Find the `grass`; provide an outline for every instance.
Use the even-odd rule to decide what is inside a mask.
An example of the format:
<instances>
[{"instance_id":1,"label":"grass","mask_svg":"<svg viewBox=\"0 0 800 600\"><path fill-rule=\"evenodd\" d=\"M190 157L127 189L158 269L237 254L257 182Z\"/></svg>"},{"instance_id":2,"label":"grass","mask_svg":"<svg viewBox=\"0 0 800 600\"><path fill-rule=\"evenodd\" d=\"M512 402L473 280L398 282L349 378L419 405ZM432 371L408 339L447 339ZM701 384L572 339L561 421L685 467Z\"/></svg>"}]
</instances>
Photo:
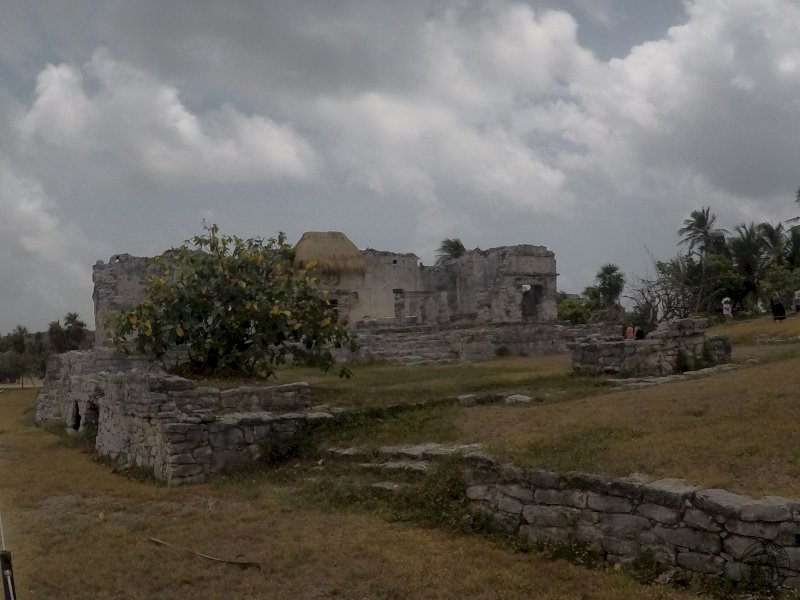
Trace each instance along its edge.
<instances>
[{"instance_id":1,"label":"grass","mask_svg":"<svg viewBox=\"0 0 800 600\"><path fill-rule=\"evenodd\" d=\"M539 401L575 398L598 393L605 388L596 379L573 375L570 371L568 355L531 357L504 357L482 362L425 367L402 367L386 364L373 364L353 367L354 374L351 379L340 379L335 374L300 368L285 368L277 371L278 382L307 381L312 387L315 402L356 408L370 406L437 400L456 397L463 394L487 395L502 392L527 394Z\"/></svg>"},{"instance_id":2,"label":"grass","mask_svg":"<svg viewBox=\"0 0 800 600\"><path fill-rule=\"evenodd\" d=\"M441 508L456 499L446 479L433 481L431 488L418 490L428 509L408 496L397 504L363 493L364 477L350 474L327 462L299 458L267 471L259 467L189 488L167 488L130 472L115 472L77 444L69 444L29 423L34 390L7 390L0 398L0 504L20 596L35 598L488 598L690 598L690 592L639 585L622 573L585 569L535 553L520 553L482 537L461 535L461 513ZM325 443L372 446L421 442L483 442L494 452L518 463L557 469L623 474L639 471L747 493L800 496L800 436L793 427L800 414L800 344L757 344L758 339L778 329L786 338L800 335L800 320L779 324L764 319L716 327L715 331L731 334L741 361L759 352L760 363L715 376L640 390L617 392L594 379L569 375L567 357L504 357L478 364L408 369L375 364L357 368L351 381L302 369L281 369L279 383L304 379L312 385L316 402L354 407L436 400L468 393L522 392L538 401L528 406L487 405L470 408L442 405L406 411L393 418L368 418L329 435ZM260 570L206 562L194 555L149 543L150 536L224 558L260 562Z\"/></svg>"},{"instance_id":3,"label":"grass","mask_svg":"<svg viewBox=\"0 0 800 600\"><path fill-rule=\"evenodd\" d=\"M642 587L622 573L588 570L538 555L512 552L486 539L418 526L409 521L389 522L372 512L340 510L300 493L314 476L313 466L292 477L254 471L192 487L169 488L150 482L126 478L79 449L66 446L54 436L23 421L23 414L33 401L34 391L7 392L0 400L0 469L3 474L0 499L7 543L13 554L18 595L27 598L95 599L194 598L200 599L299 598L520 598L609 600L614 599L683 599L695 597L687 592L660 587ZM147 539L153 537L219 557L260 562L262 568L246 568L213 563L186 552L155 545Z\"/></svg>"}]
</instances>

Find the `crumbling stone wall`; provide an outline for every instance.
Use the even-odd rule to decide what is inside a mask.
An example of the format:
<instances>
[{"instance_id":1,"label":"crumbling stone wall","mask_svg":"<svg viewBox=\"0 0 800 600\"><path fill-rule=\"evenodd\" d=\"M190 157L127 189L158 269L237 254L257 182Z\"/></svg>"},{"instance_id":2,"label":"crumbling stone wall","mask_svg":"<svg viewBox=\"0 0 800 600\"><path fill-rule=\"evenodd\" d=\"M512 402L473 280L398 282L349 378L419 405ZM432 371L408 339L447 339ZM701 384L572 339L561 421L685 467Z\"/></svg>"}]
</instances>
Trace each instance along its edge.
<instances>
[{"instance_id":1,"label":"crumbling stone wall","mask_svg":"<svg viewBox=\"0 0 800 600\"><path fill-rule=\"evenodd\" d=\"M107 264L100 260L94 265L92 277L94 286L93 292L95 324L95 345L110 345L109 332L106 320L110 313L129 307L142 301L146 293L146 280L148 272L147 258L132 256L128 254L119 254L111 257Z\"/></svg>"},{"instance_id":2,"label":"crumbling stone wall","mask_svg":"<svg viewBox=\"0 0 800 600\"><path fill-rule=\"evenodd\" d=\"M306 383L298 383L267 387L241 387L224 391L210 387L198 387L194 381L167 374L158 366L143 358L120 355L109 349L100 348L87 352L72 352L50 357L42 390L37 398L36 421L39 425L63 426L90 435L96 433L95 446L98 453L123 463L153 469L154 476L171 484L202 482L211 474L228 470L259 458L267 446L285 444L308 434L311 429L335 418L341 412L313 409L310 405L310 389Z\"/></svg>"},{"instance_id":3,"label":"crumbling stone wall","mask_svg":"<svg viewBox=\"0 0 800 600\"><path fill-rule=\"evenodd\" d=\"M580 544L614 562L628 562L647 556L659 564L707 575L722 575L736 581L758 582L764 585L800 588L800 500L772 496L756 499L719 489L702 489L678 479L655 479L642 476L615 478L579 473L559 473L536 469L523 469L486 460L466 470L467 493L472 510L486 514L495 522L532 542L560 545Z\"/></svg>"},{"instance_id":4,"label":"crumbling stone wall","mask_svg":"<svg viewBox=\"0 0 800 600\"><path fill-rule=\"evenodd\" d=\"M727 336L706 335L706 319L684 319L661 324L658 330L651 333L644 340L625 340L621 336L603 337L591 337L577 341L571 348L572 367L576 372L598 375L602 374L631 375L667 375L678 371L728 362L732 347Z\"/></svg>"}]
</instances>

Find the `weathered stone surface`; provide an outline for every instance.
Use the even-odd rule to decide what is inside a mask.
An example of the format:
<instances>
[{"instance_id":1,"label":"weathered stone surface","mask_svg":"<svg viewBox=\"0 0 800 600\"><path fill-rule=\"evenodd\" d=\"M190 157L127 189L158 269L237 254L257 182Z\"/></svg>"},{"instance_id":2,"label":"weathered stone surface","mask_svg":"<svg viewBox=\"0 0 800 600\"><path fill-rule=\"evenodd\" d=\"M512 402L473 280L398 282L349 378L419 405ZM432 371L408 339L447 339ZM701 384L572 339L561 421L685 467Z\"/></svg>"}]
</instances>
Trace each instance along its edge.
<instances>
[{"instance_id":1,"label":"weathered stone surface","mask_svg":"<svg viewBox=\"0 0 800 600\"><path fill-rule=\"evenodd\" d=\"M513 498L506 496L501 496L498 501L497 505L499 510L503 512L515 515L521 514L523 506L521 502Z\"/></svg>"},{"instance_id":2,"label":"weathered stone surface","mask_svg":"<svg viewBox=\"0 0 800 600\"><path fill-rule=\"evenodd\" d=\"M512 394L504 399L504 404L527 404L531 403L532 399L531 397L523 394Z\"/></svg>"},{"instance_id":3,"label":"weathered stone surface","mask_svg":"<svg viewBox=\"0 0 800 600\"><path fill-rule=\"evenodd\" d=\"M709 489L696 492L692 499L692 504L698 508L709 513L721 515L727 518L740 519L742 507L753 502L752 497L735 494L721 489Z\"/></svg>"},{"instance_id":4,"label":"weathered stone surface","mask_svg":"<svg viewBox=\"0 0 800 600\"><path fill-rule=\"evenodd\" d=\"M746 522L730 519L725 521L725 529L733 533L744 536L773 540L777 537L778 533L777 525L773 523L751 522Z\"/></svg>"},{"instance_id":5,"label":"weathered stone surface","mask_svg":"<svg viewBox=\"0 0 800 600\"><path fill-rule=\"evenodd\" d=\"M599 516L599 524L602 530L608 535L627 538L636 537L641 532L650 529L652 526L651 522L646 518L634 515L609 513L601 513Z\"/></svg>"},{"instance_id":6,"label":"weathered stone surface","mask_svg":"<svg viewBox=\"0 0 800 600\"><path fill-rule=\"evenodd\" d=\"M698 488L697 486L690 484L680 479L666 478L644 484L641 488L642 499L648 502L660 505L679 509L683 508L685 500L689 498Z\"/></svg>"},{"instance_id":7,"label":"weathered stone surface","mask_svg":"<svg viewBox=\"0 0 800 600\"><path fill-rule=\"evenodd\" d=\"M755 521L776 522L790 520L797 511L800 506L800 501L788 498L769 496L743 505L741 511L741 521Z\"/></svg>"},{"instance_id":8,"label":"weathered stone surface","mask_svg":"<svg viewBox=\"0 0 800 600\"><path fill-rule=\"evenodd\" d=\"M534 488L555 489L559 489L560 478L559 474L541 469L531 469L527 471L527 480Z\"/></svg>"},{"instance_id":9,"label":"weathered stone surface","mask_svg":"<svg viewBox=\"0 0 800 600\"><path fill-rule=\"evenodd\" d=\"M546 504L570 506L583 509L586 505L586 493L569 490L555 490L537 489L534 494L534 501L538 504Z\"/></svg>"},{"instance_id":10,"label":"weathered stone surface","mask_svg":"<svg viewBox=\"0 0 800 600\"><path fill-rule=\"evenodd\" d=\"M699 529L701 529L713 532L718 532L722 530L722 527L713 516L703 511L693 508L687 508L683 515L683 520L686 525Z\"/></svg>"},{"instance_id":11,"label":"weathered stone surface","mask_svg":"<svg viewBox=\"0 0 800 600\"><path fill-rule=\"evenodd\" d=\"M750 548L759 543L759 540L752 538L735 535L728 535L723 541L723 550L732 557L737 560L741 559Z\"/></svg>"},{"instance_id":12,"label":"weathered stone surface","mask_svg":"<svg viewBox=\"0 0 800 600\"><path fill-rule=\"evenodd\" d=\"M659 538L677 546L705 553L714 554L718 554L721 550L722 545L720 536L709 532L700 531L684 527L678 528L668 528L660 526L653 527L654 534Z\"/></svg>"},{"instance_id":13,"label":"weathered stone surface","mask_svg":"<svg viewBox=\"0 0 800 600\"><path fill-rule=\"evenodd\" d=\"M493 499L495 495L495 487L490 485L472 485L466 488L466 496L471 500L489 501Z\"/></svg>"},{"instance_id":14,"label":"weathered stone surface","mask_svg":"<svg viewBox=\"0 0 800 600\"><path fill-rule=\"evenodd\" d=\"M670 525L674 525L678 523L680 519L680 512L679 510L658 505L658 504L645 503L638 506L636 510L636 513L663 524Z\"/></svg>"},{"instance_id":15,"label":"weathered stone surface","mask_svg":"<svg viewBox=\"0 0 800 600\"><path fill-rule=\"evenodd\" d=\"M587 492L587 507L594 510L604 512L629 513L633 508L633 504L632 500L615 496L609 496L592 492Z\"/></svg>"},{"instance_id":16,"label":"weathered stone surface","mask_svg":"<svg viewBox=\"0 0 800 600\"><path fill-rule=\"evenodd\" d=\"M498 486L498 490L503 494L521 501L521 502L528 503L533 502L533 491L529 488L514 484L507 484Z\"/></svg>"},{"instance_id":17,"label":"weathered stone surface","mask_svg":"<svg viewBox=\"0 0 800 600\"><path fill-rule=\"evenodd\" d=\"M577 521L579 515L577 509L565 507L559 507L535 505L527 505L523 507L522 513L525 520L528 524L544 527L568 527Z\"/></svg>"}]
</instances>

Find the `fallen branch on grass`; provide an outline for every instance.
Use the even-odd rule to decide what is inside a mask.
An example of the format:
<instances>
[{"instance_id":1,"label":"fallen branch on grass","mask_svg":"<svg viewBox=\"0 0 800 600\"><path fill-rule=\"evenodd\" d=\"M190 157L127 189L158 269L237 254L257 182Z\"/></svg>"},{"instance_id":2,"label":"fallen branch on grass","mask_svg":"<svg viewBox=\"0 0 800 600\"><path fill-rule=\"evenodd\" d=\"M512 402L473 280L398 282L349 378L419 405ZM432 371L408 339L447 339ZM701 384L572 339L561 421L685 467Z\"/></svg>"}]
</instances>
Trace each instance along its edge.
<instances>
[{"instance_id":1,"label":"fallen branch on grass","mask_svg":"<svg viewBox=\"0 0 800 600\"><path fill-rule=\"evenodd\" d=\"M260 568L262 566L258 562L231 560L223 559L204 554L179 545L173 544L156 538L148 538L151 542L171 548L188 552L197 556L210 560L227 564L232 564L237 565L243 568L252 567Z\"/></svg>"}]
</instances>

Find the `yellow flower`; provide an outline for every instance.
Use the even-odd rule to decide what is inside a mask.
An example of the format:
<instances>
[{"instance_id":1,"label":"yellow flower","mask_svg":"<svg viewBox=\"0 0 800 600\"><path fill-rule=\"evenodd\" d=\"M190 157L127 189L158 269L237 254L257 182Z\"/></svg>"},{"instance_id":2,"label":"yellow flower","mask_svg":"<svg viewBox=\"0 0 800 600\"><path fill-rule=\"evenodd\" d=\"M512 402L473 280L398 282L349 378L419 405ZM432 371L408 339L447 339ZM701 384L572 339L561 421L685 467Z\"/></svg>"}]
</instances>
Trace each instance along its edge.
<instances>
[{"instance_id":1,"label":"yellow flower","mask_svg":"<svg viewBox=\"0 0 800 600\"><path fill-rule=\"evenodd\" d=\"M295 331L299 330L302 326L302 324L300 323L296 323L293 327L293 328Z\"/></svg>"},{"instance_id":2,"label":"yellow flower","mask_svg":"<svg viewBox=\"0 0 800 600\"><path fill-rule=\"evenodd\" d=\"M272 312L272 315L277 316L281 311L280 306L276 304L277 305L274 305L271 312Z\"/></svg>"},{"instance_id":3,"label":"yellow flower","mask_svg":"<svg viewBox=\"0 0 800 600\"><path fill-rule=\"evenodd\" d=\"M326 317L322 322L322 327L327 327L329 324L330 326L331 321L330 317Z\"/></svg>"},{"instance_id":4,"label":"yellow flower","mask_svg":"<svg viewBox=\"0 0 800 600\"><path fill-rule=\"evenodd\" d=\"M182 337L185 335L185 331L182 326L179 325L176 330L176 334L178 337Z\"/></svg>"},{"instance_id":5,"label":"yellow flower","mask_svg":"<svg viewBox=\"0 0 800 600\"><path fill-rule=\"evenodd\" d=\"M318 265L318 261L313 259L312 260L306 261L304 265L304 269L306 270L310 270L314 269Z\"/></svg>"}]
</instances>

